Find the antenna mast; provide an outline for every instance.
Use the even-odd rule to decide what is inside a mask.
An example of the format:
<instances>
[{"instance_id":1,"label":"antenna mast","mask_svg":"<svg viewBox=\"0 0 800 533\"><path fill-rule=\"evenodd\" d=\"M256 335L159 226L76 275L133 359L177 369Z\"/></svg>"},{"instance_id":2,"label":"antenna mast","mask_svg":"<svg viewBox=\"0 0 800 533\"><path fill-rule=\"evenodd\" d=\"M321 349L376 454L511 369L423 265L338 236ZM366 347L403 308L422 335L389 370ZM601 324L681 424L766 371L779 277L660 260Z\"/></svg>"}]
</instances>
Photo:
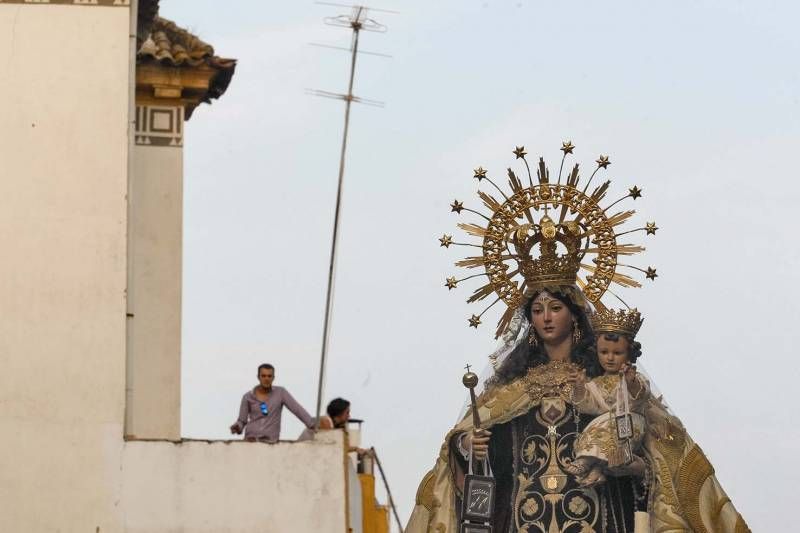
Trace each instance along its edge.
<instances>
[{"instance_id":1,"label":"antenna mast","mask_svg":"<svg viewBox=\"0 0 800 533\"><path fill-rule=\"evenodd\" d=\"M353 102L382 106L380 102L362 99L353 95L356 61L358 50L360 31L386 32L387 27L368 17L369 8L359 5L351 6L326 2L317 2L318 4L352 8L351 14L325 18L325 23L329 25L350 28L352 32L350 73L347 94L340 94L323 91L309 91L314 95L344 100L345 104L344 124L338 176L338 181L328 276L326 302L321 349L319 379L316 407L316 426L319 427L324 389L326 364L329 341L334 288L336 259L346 153L349 129L349 122L351 106ZM373 11L381 11L391 13L391 11L373 9Z\"/></svg>"}]
</instances>

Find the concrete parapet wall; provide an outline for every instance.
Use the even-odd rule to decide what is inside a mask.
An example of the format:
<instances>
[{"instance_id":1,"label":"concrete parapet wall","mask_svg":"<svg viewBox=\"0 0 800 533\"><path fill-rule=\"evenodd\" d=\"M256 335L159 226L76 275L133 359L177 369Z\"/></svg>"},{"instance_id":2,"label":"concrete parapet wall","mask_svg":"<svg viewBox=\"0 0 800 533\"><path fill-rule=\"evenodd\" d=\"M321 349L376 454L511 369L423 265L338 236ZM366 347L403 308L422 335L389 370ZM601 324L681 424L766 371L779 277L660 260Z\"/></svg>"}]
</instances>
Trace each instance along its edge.
<instances>
[{"instance_id":1,"label":"concrete parapet wall","mask_svg":"<svg viewBox=\"0 0 800 533\"><path fill-rule=\"evenodd\" d=\"M126 533L288 533L341 533L345 531L346 492L345 487L343 434L337 431L323 433L314 441L271 444L240 442L170 441L129 441L124 444L122 471L123 478L122 501Z\"/></svg>"}]
</instances>

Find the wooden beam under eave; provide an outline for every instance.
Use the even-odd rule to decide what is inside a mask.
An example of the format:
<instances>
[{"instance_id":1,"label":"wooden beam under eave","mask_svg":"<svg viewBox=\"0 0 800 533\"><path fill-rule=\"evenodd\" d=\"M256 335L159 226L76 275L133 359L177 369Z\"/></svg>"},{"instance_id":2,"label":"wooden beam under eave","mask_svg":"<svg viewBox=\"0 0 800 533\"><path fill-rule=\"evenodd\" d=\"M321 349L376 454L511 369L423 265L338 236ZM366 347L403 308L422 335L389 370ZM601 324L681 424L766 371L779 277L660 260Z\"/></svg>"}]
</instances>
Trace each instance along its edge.
<instances>
[{"instance_id":1,"label":"wooden beam under eave","mask_svg":"<svg viewBox=\"0 0 800 533\"><path fill-rule=\"evenodd\" d=\"M137 106L155 106L178 107L184 107L197 105L200 102L195 102L182 98L156 98L151 90L137 89L135 102Z\"/></svg>"},{"instance_id":2,"label":"wooden beam under eave","mask_svg":"<svg viewBox=\"0 0 800 533\"><path fill-rule=\"evenodd\" d=\"M136 105L183 106L186 120L190 118L194 109L205 99L213 78L219 71L206 65L202 65L194 67L186 65L181 67L167 66L157 62L149 62L142 64L138 64L136 70Z\"/></svg>"},{"instance_id":3,"label":"wooden beam under eave","mask_svg":"<svg viewBox=\"0 0 800 533\"><path fill-rule=\"evenodd\" d=\"M166 98L179 99L181 96L183 89L182 87L168 86L153 86L153 93L156 99Z\"/></svg>"},{"instance_id":4,"label":"wooden beam under eave","mask_svg":"<svg viewBox=\"0 0 800 533\"><path fill-rule=\"evenodd\" d=\"M146 86L174 87L183 89L208 90L212 79L217 74L217 70L205 65L195 67L187 66L175 67L165 66L158 63L137 64L136 73L136 79L137 87Z\"/></svg>"}]
</instances>

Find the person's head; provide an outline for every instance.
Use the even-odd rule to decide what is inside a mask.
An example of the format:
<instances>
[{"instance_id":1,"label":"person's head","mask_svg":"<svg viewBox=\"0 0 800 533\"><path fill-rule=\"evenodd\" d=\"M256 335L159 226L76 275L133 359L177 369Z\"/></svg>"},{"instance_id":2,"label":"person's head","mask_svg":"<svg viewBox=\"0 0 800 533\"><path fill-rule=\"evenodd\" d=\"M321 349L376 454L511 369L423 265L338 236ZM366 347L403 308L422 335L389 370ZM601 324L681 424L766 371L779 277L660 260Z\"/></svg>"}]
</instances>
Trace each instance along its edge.
<instances>
[{"instance_id":1,"label":"person's head","mask_svg":"<svg viewBox=\"0 0 800 533\"><path fill-rule=\"evenodd\" d=\"M573 287L567 287L562 290L555 289L538 291L523 305L523 311L531 323L530 336L518 344L496 371L496 382L501 384L510 382L526 373L528 369L549 362L546 345L553 345L568 339L571 343L570 360L585 369L589 377L594 377L602 373L595 354L594 336L585 311L570 295L577 289Z\"/></svg>"},{"instance_id":2,"label":"person's head","mask_svg":"<svg viewBox=\"0 0 800 533\"><path fill-rule=\"evenodd\" d=\"M271 387L275 376L274 366L270 364L262 364L258 367L257 374L259 383L263 388L268 389Z\"/></svg>"},{"instance_id":3,"label":"person's head","mask_svg":"<svg viewBox=\"0 0 800 533\"><path fill-rule=\"evenodd\" d=\"M599 362L606 374L618 373L626 363L634 364L641 354L641 344L628 336L617 333L609 333L599 333L597 337L597 354Z\"/></svg>"},{"instance_id":4,"label":"person's head","mask_svg":"<svg viewBox=\"0 0 800 533\"><path fill-rule=\"evenodd\" d=\"M328 404L326 411L328 415L331 419L335 428L341 428L345 426L350 417L350 402L342 398L336 398Z\"/></svg>"},{"instance_id":5,"label":"person's head","mask_svg":"<svg viewBox=\"0 0 800 533\"><path fill-rule=\"evenodd\" d=\"M548 344L559 344L571 337L579 325L575 315L579 313L578 309L573 304L572 308L567 304L572 302L565 295L553 294L544 290L539 292L529 301L526 309L528 318L538 341Z\"/></svg>"}]
</instances>

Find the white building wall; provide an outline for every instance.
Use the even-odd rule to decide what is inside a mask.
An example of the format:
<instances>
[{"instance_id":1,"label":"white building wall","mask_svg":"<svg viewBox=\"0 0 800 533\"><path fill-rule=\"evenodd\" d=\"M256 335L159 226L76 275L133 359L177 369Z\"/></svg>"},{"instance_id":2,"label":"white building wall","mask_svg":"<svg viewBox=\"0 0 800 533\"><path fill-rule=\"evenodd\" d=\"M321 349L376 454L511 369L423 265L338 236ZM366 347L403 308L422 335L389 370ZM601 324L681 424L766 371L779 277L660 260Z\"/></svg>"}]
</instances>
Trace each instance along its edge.
<instances>
[{"instance_id":1,"label":"white building wall","mask_svg":"<svg viewBox=\"0 0 800 533\"><path fill-rule=\"evenodd\" d=\"M0 446L0 532L40 533L305 532L345 532L346 494L343 447L340 432L329 433L319 442L288 444L125 441L127 224L129 99L129 10L124 0L100 0L98 5L58 5L0 0L0 197L4 200L0 215ZM151 172L152 181L138 190L158 195L147 209L158 212L160 199L179 205L180 183L172 173L167 183ZM167 367L141 370L172 382L179 371L177 352ZM176 148L154 148L152 165L167 157L171 170L179 170ZM170 268L168 275L179 279L179 254ZM173 233L168 248L179 249L179 233ZM170 287L171 302L179 299L180 285ZM140 226L143 240L158 225ZM170 212L172 228L178 228L179 211ZM178 324L180 310L174 311L169 319Z\"/></svg>"},{"instance_id":2,"label":"white building wall","mask_svg":"<svg viewBox=\"0 0 800 533\"><path fill-rule=\"evenodd\" d=\"M130 209L130 252L128 343L129 370L128 381L126 435L141 438L180 439L181 356L182 223L183 219L183 107L141 105L136 107L136 127Z\"/></svg>"},{"instance_id":3,"label":"white building wall","mask_svg":"<svg viewBox=\"0 0 800 533\"><path fill-rule=\"evenodd\" d=\"M125 445L123 456L123 502L126 533L345 533L345 460L342 431L322 432L317 440L273 445L263 443L186 441L181 443L128 441Z\"/></svg>"},{"instance_id":4,"label":"white building wall","mask_svg":"<svg viewBox=\"0 0 800 533\"><path fill-rule=\"evenodd\" d=\"M0 6L0 155L0 242L2 246L0 277L0 531L34 533L56 531L102 533L121 531L121 470L125 369L126 197L128 143L129 7L38 5L2 2Z\"/></svg>"},{"instance_id":5,"label":"white building wall","mask_svg":"<svg viewBox=\"0 0 800 533\"><path fill-rule=\"evenodd\" d=\"M357 469L352 460L349 457L347 461L348 477L348 505L350 529L348 533L363 533L363 525L364 511L362 507L362 490L361 483L358 476Z\"/></svg>"}]
</instances>

